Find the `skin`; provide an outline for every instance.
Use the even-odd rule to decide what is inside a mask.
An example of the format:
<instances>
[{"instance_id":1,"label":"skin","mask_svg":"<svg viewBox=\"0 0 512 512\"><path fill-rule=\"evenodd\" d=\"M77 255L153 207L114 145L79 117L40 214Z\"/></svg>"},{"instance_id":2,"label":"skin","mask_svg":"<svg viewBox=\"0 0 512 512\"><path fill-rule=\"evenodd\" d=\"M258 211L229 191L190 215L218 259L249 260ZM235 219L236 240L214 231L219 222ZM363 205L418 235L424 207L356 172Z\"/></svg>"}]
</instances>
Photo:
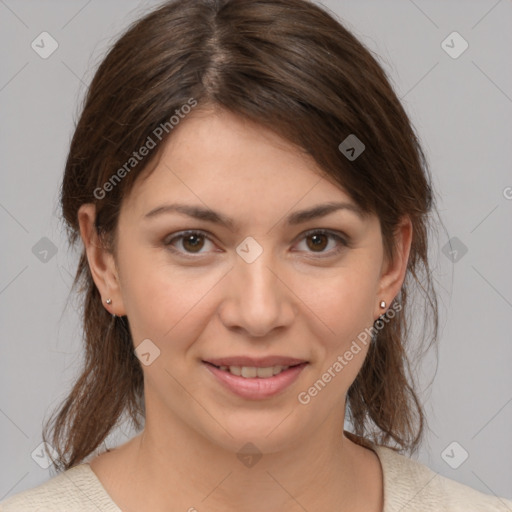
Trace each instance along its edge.
<instances>
[{"instance_id":1,"label":"skin","mask_svg":"<svg viewBox=\"0 0 512 512\"><path fill-rule=\"evenodd\" d=\"M341 187L323 176L313 160L273 133L223 110L197 110L181 122L164 148L152 175L136 182L130 195L123 200L118 225L118 249L116 258L102 247L93 229L94 205L86 204L79 209L80 228L93 278L109 312L128 318L135 347L148 338L160 349L160 356L144 368L146 419L144 431L119 447L92 459L91 467L109 494L123 511L232 511L262 512L324 510L380 512L383 505L382 469L375 453L350 441L343 432L345 395L364 362L366 345L307 406L298 402L297 394L308 389L350 346L351 342L383 313L380 300L390 304L404 280L412 233L411 221L404 219L397 233L397 255L393 262L385 259L378 217L359 218L353 211L341 210L300 225L288 226L284 220L290 213L332 201L355 203ZM203 359L238 355L286 355L310 362L291 386L277 396L261 400L242 399L223 388L204 366ZM233 229L176 213L168 213L147 221L142 217L154 207L174 202L205 206L235 220ZM261 245L263 253L250 265L236 253L236 247L249 235ZM241 463L236 454L248 441L256 446L263 457L250 468ZM187 244L185 239L174 241L175 254L164 244L176 234L189 229L204 231L206 235ZM322 234L317 246L308 231L324 228L350 238L349 248Z\"/></svg>"}]
</instances>

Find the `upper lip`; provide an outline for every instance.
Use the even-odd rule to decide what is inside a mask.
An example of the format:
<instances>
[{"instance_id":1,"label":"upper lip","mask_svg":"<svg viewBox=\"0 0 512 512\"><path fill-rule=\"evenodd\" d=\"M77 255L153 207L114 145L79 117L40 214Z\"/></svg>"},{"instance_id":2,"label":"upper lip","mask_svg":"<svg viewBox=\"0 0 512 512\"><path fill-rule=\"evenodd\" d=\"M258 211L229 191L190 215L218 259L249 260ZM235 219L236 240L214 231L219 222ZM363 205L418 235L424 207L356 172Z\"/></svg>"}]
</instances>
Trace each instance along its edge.
<instances>
[{"instance_id":1,"label":"upper lip","mask_svg":"<svg viewBox=\"0 0 512 512\"><path fill-rule=\"evenodd\" d=\"M228 357L203 360L216 366L224 366L257 367L257 368L279 366L291 366L307 362L306 360L282 356L269 356L261 358L242 356L235 356L233 357Z\"/></svg>"}]
</instances>

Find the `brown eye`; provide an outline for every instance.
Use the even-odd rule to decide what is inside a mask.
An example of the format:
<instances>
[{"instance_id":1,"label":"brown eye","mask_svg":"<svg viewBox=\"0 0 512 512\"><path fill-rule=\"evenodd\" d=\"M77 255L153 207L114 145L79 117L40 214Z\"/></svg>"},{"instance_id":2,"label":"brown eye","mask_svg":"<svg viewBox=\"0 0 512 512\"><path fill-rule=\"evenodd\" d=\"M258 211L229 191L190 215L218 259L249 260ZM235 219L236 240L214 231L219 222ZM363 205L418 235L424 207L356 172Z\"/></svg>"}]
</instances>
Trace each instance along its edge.
<instances>
[{"instance_id":1,"label":"brown eye","mask_svg":"<svg viewBox=\"0 0 512 512\"><path fill-rule=\"evenodd\" d=\"M187 251L194 252L200 251L204 244L204 236L196 234L190 234L182 237L182 245Z\"/></svg>"},{"instance_id":2,"label":"brown eye","mask_svg":"<svg viewBox=\"0 0 512 512\"><path fill-rule=\"evenodd\" d=\"M328 244L328 239L327 235L320 233L321 234L316 234L310 235L306 238L312 242L308 243L308 247L315 251L320 250L318 251L323 251Z\"/></svg>"},{"instance_id":3,"label":"brown eye","mask_svg":"<svg viewBox=\"0 0 512 512\"><path fill-rule=\"evenodd\" d=\"M208 252L203 249L207 243L212 243L210 239L204 233L196 231L188 231L176 235L164 242L164 245L168 246L171 250L185 256L188 254L190 255L199 254L204 254Z\"/></svg>"},{"instance_id":4,"label":"brown eye","mask_svg":"<svg viewBox=\"0 0 512 512\"><path fill-rule=\"evenodd\" d=\"M305 242L306 247L304 251L309 254L314 253L320 257L327 257L336 255L346 248L350 247L349 239L341 236L335 232L319 229L307 232L302 238ZM330 248L328 247L332 244Z\"/></svg>"}]
</instances>

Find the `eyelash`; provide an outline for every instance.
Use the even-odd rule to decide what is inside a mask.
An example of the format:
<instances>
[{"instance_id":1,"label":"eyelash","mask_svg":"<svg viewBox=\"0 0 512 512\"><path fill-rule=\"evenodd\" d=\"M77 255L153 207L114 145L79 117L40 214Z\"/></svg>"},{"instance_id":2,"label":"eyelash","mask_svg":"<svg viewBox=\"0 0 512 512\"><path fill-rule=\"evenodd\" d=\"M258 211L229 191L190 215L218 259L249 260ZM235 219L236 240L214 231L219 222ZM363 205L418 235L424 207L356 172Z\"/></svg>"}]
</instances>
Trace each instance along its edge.
<instances>
[{"instance_id":1,"label":"eyelash","mask_svg":"<svg viewBox=\"0 0 512 512\"><path fill-rule=\"evenodd\" d=\"M334 256L340 253L345 248L350 247L350 243L344 238L335 232L323 229L317 229L315 230L311 230L303 234L301 240L308 238L310 236L317 234L324 235L336 240L341 245L337 248L326 253L315 253L318 254L327 254L327 256L312 256L315 258L324 258ZM180 251L173 247L173 243L178 240L182 240L186 237L192 235L198 235L204 237L210 241L212 241L206 232L198 230L186 230L167 240L164 244L166 246L173 252L188 259L198 259L202 253L195 253L196 255Z\"/></svg>"}]
</instances>

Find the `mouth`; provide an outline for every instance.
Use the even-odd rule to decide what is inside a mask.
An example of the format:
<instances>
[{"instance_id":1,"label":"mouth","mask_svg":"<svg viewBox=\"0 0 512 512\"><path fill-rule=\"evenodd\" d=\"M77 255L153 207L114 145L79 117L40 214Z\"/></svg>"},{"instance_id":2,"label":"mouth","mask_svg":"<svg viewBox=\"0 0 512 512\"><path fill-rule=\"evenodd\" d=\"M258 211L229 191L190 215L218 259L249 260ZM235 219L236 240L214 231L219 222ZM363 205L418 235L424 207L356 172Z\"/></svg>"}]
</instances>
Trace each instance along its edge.
<instances>
[{"instance_id":1,"label":"mouth","mask_svg":"<svg viewBox=\"0 0 512 512\"><path fill-rule=\"evenodd\" d=\"M240 366L232 364L229 365L215 364L210 361L203 361L201 362L215 381L231 393L246 400L258 400L269 399L282 393L294 383L309 363L304 361L286 365L260 366Z\"/></svg>"},{"instance_id":2,"label":"mouth","mask_svg":"<svg viewBox=\"0 0 512 512\"><path fill-rule=\"evenodd\" d=\"M266 379L280 374L292 368L294 368L308 364L307 362L303 362L295 364L287 365L259 366L222 365L217 365L207 361L202 361L206 364L214 367L220 370L242 378L251 379L257 378L260 379Z\"/></svg>"}]
</instances>

